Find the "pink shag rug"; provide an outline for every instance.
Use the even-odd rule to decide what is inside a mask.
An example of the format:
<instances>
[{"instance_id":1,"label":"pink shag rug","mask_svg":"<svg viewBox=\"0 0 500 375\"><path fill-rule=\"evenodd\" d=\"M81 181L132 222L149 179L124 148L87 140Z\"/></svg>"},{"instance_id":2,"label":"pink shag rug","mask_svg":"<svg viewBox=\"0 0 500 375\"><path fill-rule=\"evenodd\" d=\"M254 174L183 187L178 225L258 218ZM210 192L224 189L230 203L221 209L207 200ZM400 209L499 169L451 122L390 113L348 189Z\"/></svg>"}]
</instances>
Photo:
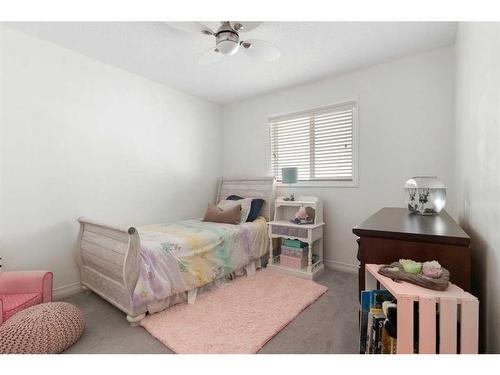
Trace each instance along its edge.
<instances>
[{"instance_id":1,"label":"pink shag rug","mask_svg":"<svg viewBox=\"0 0 500 375\"><path fill-rule=\"evenodd\" d=\"M258 270L254 277L240 277L232 281L228 286L212 290L199 296L193 305L179 304L161 312L146 317L140 324L151 334L176 353L255 353L308 306L329 289L315 282L294 277L269 269Z\"/></svg>"}]
</instances>

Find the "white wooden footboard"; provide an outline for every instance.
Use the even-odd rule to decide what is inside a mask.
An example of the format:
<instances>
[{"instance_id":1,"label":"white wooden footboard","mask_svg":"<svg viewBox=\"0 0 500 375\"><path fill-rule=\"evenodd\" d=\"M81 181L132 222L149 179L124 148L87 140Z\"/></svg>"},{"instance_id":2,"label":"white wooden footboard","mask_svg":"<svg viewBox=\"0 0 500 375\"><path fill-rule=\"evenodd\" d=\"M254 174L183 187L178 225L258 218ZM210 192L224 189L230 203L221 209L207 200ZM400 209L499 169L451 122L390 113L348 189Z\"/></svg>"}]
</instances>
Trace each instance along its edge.
<instances>
[{"instance_id":1,"label":"white wooden footboard","mask_svg":"<svg viewBox=\"0 0 500 375\"><path fill-rule=\"evenodd\" d=\"M107 225L79 217L80 227L80 233L78 243L78 257L80 265L82 285L93 291L126 313L129 321L133 323L141 319L146 311L144 307L135 310L132 306L132 297L139 275L140 240L138 232L134 227L122 228Z\"/></svg>"}]
</instances>

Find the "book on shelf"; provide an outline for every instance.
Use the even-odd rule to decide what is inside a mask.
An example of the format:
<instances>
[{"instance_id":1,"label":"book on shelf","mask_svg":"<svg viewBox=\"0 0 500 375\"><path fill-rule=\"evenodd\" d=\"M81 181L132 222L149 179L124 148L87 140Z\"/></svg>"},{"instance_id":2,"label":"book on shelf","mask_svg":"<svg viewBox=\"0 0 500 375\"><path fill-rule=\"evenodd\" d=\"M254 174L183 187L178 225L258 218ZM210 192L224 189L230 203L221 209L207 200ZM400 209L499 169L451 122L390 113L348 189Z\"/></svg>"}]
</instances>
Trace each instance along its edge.
<instances>
[{"instance_id":1,"label":"book on shelf","mask_svg":"<svg viewBox=\"0 0 500 375\"><path fill-rule=\"evenodd\" d=\"M372 354L373 344L373 338L372 334L373 326L373 313L369 312L368 314L368 318L366 335L365 350L362 354Z\"/></svg>"},{"instance_id":2,"label":"book on shelf","mask_svg":"<svg viewBox=\"0 0 500 375\"><path fill-rule=\"evenodd\" d=\"M384 327L383 331L382 329L381 342L381 354L391 354L391 338Z\"/></svg>"},{"instance_id":3,"label":"book on shelf","mask_svg":"<svg viewBox=\"0 0 500 375\"><path fill-rule=\"evenodd\" d=\"M370 305L370 298L371 296L369 291L361 291L361 304L359 321L360 329L359 327L360 333L360 342L359 353L364 355L366 351L367 333L368 318Z\"/></svg>"},{"instance_id":4,"label":"book on shelf","mask_svg":"<svg viewBox=\"0 0 500 375\"><path fill-rule=\"evenodd\" d=\"M384 329L384 323L386 319L385 314L381 313L372 313L372 332L371 353L376 354L381 354L382 344L382 332Z\"/></svg>"},{"instance_id":5,"label":"book on shelf","mask_svg":"<svg viewBox=\"0 0 500 375\"><path fill-rule=\"evenodd\" d=\"M386 290L373 290L369 291L361 291L361 303L359 317L359 327L360 333L359 350L360 354L381 354L384 346L383 339L387 335L385 331L384 324L387 318L383 312L382 307L382 303L385 301L391 301L395 298ZM386 342L384 351L390 351L390 341L386 337Z\"/></svg>"},{"instance_id":6,"label":"book on shelf","mask_svg":"<svg viewBox=\"0 0 500 375\"><path fill-rule=\"evenodd\" d=\"M378 313L382 313L382 305L384 301L390 301L394 299L394 297L386 290L381 289L383 290L375 290L371 291L370 306L370 311Z\"/></svg>"}]
</instances>

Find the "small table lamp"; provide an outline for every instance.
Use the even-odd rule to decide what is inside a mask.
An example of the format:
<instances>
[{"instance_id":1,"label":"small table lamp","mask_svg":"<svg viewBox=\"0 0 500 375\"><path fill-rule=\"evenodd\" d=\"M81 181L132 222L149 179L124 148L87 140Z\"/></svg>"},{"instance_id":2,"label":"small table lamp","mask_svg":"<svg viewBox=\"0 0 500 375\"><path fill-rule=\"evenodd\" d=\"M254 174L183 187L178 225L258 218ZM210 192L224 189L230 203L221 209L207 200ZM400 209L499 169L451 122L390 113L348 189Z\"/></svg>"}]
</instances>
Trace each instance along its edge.
<instances>
[{"instance_id":1,"label":"small table lamp","mask_svg":"<svg viewBox=\"0 0 500 375\"><path fill-rule=\"evenodd\" d=\"M289 189L290 197L285 197L284 200L287 201L294 201L295 199L294 195L291 191L291 184L299 182L298 181L298 168L296 167L288 167L286 168L282 168L282 182L288 184L289 184Z\"/></svg>"}]
</instances>

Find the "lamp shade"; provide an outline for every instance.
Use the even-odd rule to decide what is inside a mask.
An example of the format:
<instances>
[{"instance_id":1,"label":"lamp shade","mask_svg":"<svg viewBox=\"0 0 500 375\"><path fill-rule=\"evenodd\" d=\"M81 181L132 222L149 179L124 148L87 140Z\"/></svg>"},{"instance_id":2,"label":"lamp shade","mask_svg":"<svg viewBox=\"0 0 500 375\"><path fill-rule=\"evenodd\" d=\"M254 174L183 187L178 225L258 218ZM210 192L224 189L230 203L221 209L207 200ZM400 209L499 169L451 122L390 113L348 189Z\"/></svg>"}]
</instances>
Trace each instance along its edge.
<instances>
[{"instance_id":1,"label":"lamp shade","mask_svg":"<svg viewBox=\"0 0 500 375\"><path fill-rule=\"evenodd\" d=\"M282 182L287 184L291 184L299 182L298 181L298 168L296 167L288 167L286 168L282 168Z\"/></svg>"}]
</instances>

